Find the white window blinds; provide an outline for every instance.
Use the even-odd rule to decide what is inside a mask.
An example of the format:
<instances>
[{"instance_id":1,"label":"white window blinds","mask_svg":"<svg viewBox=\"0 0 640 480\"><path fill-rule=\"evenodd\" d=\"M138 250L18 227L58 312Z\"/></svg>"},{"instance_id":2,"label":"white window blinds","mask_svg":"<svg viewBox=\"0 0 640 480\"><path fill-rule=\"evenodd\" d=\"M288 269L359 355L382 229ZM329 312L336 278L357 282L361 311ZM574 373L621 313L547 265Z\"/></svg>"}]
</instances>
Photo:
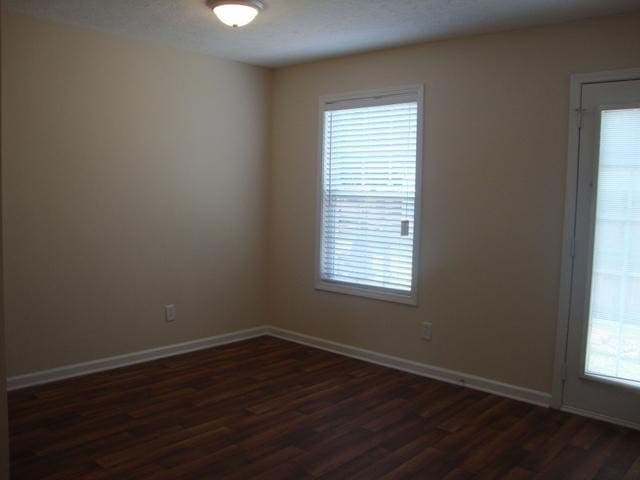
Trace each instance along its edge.
<instances>
[{"instance_id":1,"label":"white window blinds","mask_svg":"<svg viewBox=\"0 0 640 480\"><path fill-rule=\"evenodd\" d=\"M594 253L586 363L586 372L640 384L640 108L603 110L601 116L600 146L596 205Z\"/></svg>"},{"instance_id":2,"label":"white window blinds","mask_svg":"<svg viewBox=\"0 0 640 480\"><path fill-rule=\"evenodd\" d=\"M334 102L325 106L323 117L321 242L319 260L320 280L377 292L383 297L385 292L408 297L414 295L415 219L419 101L417 97L404 95L394 103L394 97L360 100L357 106L352 108L353 103Z\"/></svg>"}]
</instances>

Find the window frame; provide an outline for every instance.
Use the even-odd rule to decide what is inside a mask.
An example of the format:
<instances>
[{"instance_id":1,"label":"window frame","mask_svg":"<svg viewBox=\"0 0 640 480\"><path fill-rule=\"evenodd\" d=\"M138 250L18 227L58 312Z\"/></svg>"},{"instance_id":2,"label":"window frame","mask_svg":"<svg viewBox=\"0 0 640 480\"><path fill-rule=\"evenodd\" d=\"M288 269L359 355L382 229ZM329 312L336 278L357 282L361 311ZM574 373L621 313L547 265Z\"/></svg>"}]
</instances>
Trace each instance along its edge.
<instances>
[{"instance_id":1,"label":"window frame","mask_svg":"<svg viewBox=\"0 0 640 480\"><path fill-rule=\"evenodd\" d=\"M318 112L318 141L317 164L315 276L314 286L316 290L343 294L415 306L418 306L418 287L420 255L422 187L424 118L424 86L420 84L351 92L320 96ZM417 120L415 191L413 227L414 228L411 288L407 294L382 287L368 286L329 280L322 278L321 262L323 237L323 213L324 135L324 115L327 110L333 110L403 103L409 101L417 101ZM340 108L335 108L336 103L340 104Z\"/></svg>"}]
</instances>

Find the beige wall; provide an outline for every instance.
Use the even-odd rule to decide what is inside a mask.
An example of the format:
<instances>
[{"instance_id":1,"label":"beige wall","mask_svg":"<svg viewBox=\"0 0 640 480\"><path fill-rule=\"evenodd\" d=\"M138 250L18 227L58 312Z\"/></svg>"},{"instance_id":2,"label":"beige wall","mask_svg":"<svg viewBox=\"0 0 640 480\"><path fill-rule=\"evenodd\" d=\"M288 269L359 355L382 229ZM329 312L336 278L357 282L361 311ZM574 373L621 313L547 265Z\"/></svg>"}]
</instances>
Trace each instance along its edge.
<instances>
[{"instance_id":1,"label":"beige wall","mask_svg":"<svg viewBox=\"0 0 640 480\"><path fill-rule=\"evenodd\" d=\"M284 68L275 72L273 88L270 242L270 313L272 323L292 330L546 392L550 391L557 311L566 161L569 73L640 66L640 14L504 33L464 38ZM419 308L317 291L313 289L317 159L317 112L319 95L414 83L425 83L425 147L419 301ZM433 321L433 341L420 340L420 322Z\"/></svg>"},{"instance_id":2,"label":"beige wall","mask_svg":"<svg viewBox=\"0 0 640 480\"><path fill-rule=\"evenodd\" d=\"M5 480L9 478L9 456L8 433L7 401L6 388L6 360L4 326L4 291L2 267L3 263L2 246L2 199L1 176L2 168L1 147L0 149L0 480ZM0 9L0 22L3 15L1 8ZM0 95L0 110L3 101ZM1 89L2 78L0 75L0 91ZM0 41L0 61L1 59L1 39ZM2 122L0 115L0 131ZM0 8L2 2L0 1Z\"/></svg>"},{"instance_id":3,"label":"beige wall","mask_svg":"<svg viewBox=\"0 0 640 480\"><path fill-rule=\"evenodd\" d=\"M568 78L570 73L640 66L640 15L636 14L402 48L279 69L271 75L263 69L5 13L2 20L2 142L7 354L10 376L271 323L300 332L544 391L550 391L556 319L567 135ZM317 157L317 105L318 95L423 82L426 88L425 154L419 308L313 290ZM177 303L178 321L164 323L162 304ZM432 342L419 340L421 321L434 322ZM267 252L269 260L269 309L267 317ZM264 159L270 142L271 166Z\"/></svg>"},{"instance_id":4,"label":"beige wall","mask_svg":"<svg viewBox=\"0 0 640 480\"><path fill-rule=\"evenodd\" d=\"M209 336L265 323L266 266L265 235L266 164L265 153L269 79L268 71L237 63L5 13L2 20L2 142L7 354L9 376ZM164 322L163 304L177 304L177 322Z\"/></svg>"}]
</instances>

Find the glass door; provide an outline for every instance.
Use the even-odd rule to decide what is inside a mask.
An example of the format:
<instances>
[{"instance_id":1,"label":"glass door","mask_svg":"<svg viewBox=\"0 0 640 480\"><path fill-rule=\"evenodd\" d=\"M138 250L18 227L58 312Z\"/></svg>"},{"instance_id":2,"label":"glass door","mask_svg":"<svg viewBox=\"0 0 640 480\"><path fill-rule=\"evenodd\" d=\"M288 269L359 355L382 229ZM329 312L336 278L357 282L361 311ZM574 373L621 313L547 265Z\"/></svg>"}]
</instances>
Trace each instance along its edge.
<instances>
[{"instance_id":1,"label":"glass door","mask_svg":"<svg viewBox=\"0 0 640 480\"><path fill-rule=\"evenodd\" d=\"M585 374L640 388L640 104L636 107L606 107L598 112L599 128L599 146L593 256L589 315L587 333Z\"/></svg>"},{"instance_id":2,"label":"glass door","mask_svg":"<svg viewBox=\"0 0 640 480\"><path fill-rule=\"evenodd\" d=\"M640 80L583 84L582 90L578 180L575 227L575 239L566 368L563 401L565 405L606 416L640 426Z\"/></svg>"}]
</instances>

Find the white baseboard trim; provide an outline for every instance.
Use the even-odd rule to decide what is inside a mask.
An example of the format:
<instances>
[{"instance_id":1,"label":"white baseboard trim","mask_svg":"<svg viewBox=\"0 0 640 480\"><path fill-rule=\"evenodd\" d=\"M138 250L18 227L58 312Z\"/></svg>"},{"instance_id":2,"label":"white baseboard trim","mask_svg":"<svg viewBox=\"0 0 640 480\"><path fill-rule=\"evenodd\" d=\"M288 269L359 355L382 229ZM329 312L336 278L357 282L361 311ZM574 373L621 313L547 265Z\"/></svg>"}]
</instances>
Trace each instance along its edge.
<instances>
[{"instance_id":1,"label":"white baseboard trim","mask_svg":"<svg viewBox=\"0 0 640 480\"><path fill-rule=\"evenodd\" d=\"M7 381L7 390L11 391L32 386L61 380L130 365L204 349L257 337L265 335L267 330L265 326L252 328L233 332L156 348L75 364L27 374L9 377Z\"/></svg>"},{"instance_id":2,"label":"white baseboard trim","mask_svg":"<svg viewBox=\"0 0 640 480\"><path fill-rule=\"evenodd\" d=\"M311 336L272 326L262 326L167 346L70 365L23 375L14 376L7 378L7 390L10 391L135 364L217 346L266 335L275 337L402 371L454 384L549 408L551 401L551 394L516 386L477 376L420 363Z\"/></svg>"},{"instance_id":3,"label":"white baseboard trim","mask_svg":"<svg viewBox=\"0 0 640 480\"><path fill-rule=\"evenodd\" d=\"M574 414L593 419L602 421L637 430L640 430L640 424L636 423L594 412L566 405L562 405L560 410L569 413Z\"/></svg>"},{"instance_id":4,"label":"white baseboard trim","mask_svg":"<svg viewBox=\"0 0 640 480\"><path fill-rule=\"evenodd\" d=\"M429 365L347 345L295 332L277 327L269 326L265 334L283 339L383 366L442 381L525 402L544 407L550 407L552 394L500 382L482 377Z\"/></svg>"},{"instance_id":5,"label":"white baseboard trim","mask_svg":"<svg viewBox=\"0 0 640 480\"><path fill-rule=\"evenodd\" d=\"M390 368L478 390L544 407L551 406L551 394L493 380L478 376L417 362L356 347L272 326L262 326L156 348L85 362L8 378L6 387L9 391L140 363L231 343L266 335L275 337ZM634 429L640 430L640 425L604 415L564 405L562 411Z\"/></svg>"}]
</instances>

